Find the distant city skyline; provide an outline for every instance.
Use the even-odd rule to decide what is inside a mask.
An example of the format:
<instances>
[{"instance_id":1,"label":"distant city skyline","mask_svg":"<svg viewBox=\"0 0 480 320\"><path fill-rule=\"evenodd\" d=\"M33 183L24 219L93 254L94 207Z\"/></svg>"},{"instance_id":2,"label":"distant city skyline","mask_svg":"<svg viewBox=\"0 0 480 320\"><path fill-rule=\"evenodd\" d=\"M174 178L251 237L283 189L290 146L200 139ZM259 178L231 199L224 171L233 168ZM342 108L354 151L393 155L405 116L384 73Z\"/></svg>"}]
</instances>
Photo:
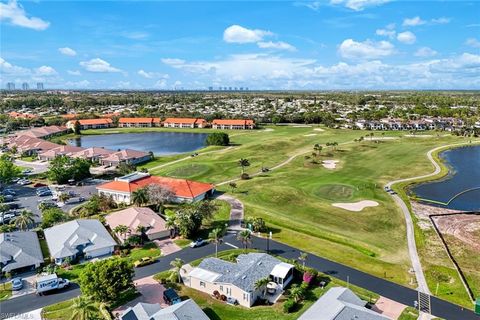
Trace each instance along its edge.
<instances>
[{"instance_id":1,"label":"distant city skyline","mask_svg":"<svg viewBox=\"0 0 480 320\"><path fill-rule=\"evenodd\" d=\"M22 88L25 83L32 89L62 89L201 90L268 90L414 89L480 89L480 3L473 1L421 1L355 0L233 2L87 1L83 2L55 1L8 1L0 1L0 16L2 32L0 57L1 89Z\"/></svg>"}]
</instances>

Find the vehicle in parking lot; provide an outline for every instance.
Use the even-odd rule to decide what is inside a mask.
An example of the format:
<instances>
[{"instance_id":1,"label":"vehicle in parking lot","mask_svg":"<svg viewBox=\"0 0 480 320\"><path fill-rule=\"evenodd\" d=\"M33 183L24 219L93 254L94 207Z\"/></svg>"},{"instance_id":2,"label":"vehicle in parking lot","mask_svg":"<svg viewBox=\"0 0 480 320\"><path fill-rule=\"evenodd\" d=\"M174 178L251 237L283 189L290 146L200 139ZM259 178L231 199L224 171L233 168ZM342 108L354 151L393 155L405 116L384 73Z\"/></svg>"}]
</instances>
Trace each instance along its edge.
<instances>
[{"instance_id":1,"label":"vehicle in parking lot","mask_svg":"<svg viewBox=\"0 0 480 320\"><path fill-rule=\"evenodd\" d=\"M58 289L62 289L66 287L70 284L69 280L60 278L55 274L51 274L49 275L37 277L36 286L37 294L41 295L45 292Z\"/></svg>"},{"instance_id":2,"label":"vehicle in parking lot","mask_svg":"<svg viewBox=\"0 0 480 320\"><path fill-rule=\"evenodd\" d=\"M156 260L151 257L144 257L144 258L137 260L134 263L134 267L140 267L148 265L154 263Z\"/></svg>"},{"instance_id":3,"label":"vehicle in parking lot","mask_svg":"<svg viewBox=\"0 0 480 320\"><path fill-rule=\"evenodd\" d=\"M20 179L17 183L19 185L23 185L21 186L26 185L33 183L29 180L27 179Z\"/></svg>"},{"instance_id":4,"label":"vehicle in parking lot","mask_svg":"<svg viewBox=\"0 0 480 320\"><path fill-rule=\"evenodd\" d=\"M198 239L190 243L190 247L193 248L200 247L208 243L203 239L202 238L198 238Z\"/></svg>"},{"instance_id":5,"label":"vehicle in parking lot","mask_svg":"<svg viewBox=\"0 0 480 320\"><path fill-rule=\"evenodd\" d=\"M10 223L10 221L17 216L13 213L4 213L0 215L0 224L5 224Z\"/></svg>"},{"instance_id":6,"label":"vehicle in parking lot","mask_svg":"<svg viewBox=\"0 0 480 320\"><path fill-rule=\"evenodd\" d=\"M23 287L23 280L24 279L16 277L18 278L13 278L11 281L12 286L12 290L15 291L21 290Z\"/></svg>"},{"instance_id":7,"label":"vehicle in parking lot","mask_svg":"<svg viewBox=\"0 0 480 320\"><path fill-rule=\"evenodd\" d=\"M6 196L7 195L15 196L16 194L16 192L12 189L5 189L4 191L3 189L2 195Z\"/></svg>"},{"instance_id":8,"label":"vehicle in parking lot","mask_svg":"<svg viewBox=\"0 0 480 320\"><path fill-rule=\"evenodd\" d=\"M3 198L4 196L4 201L6 202L10 202L14 200L14 196L12 195L4 195Z\"/></svg>"},{"instance_id":9,"label":"vehicle in parking lot","mask_svg":"<svg viewBox=\"0 0 480 320\"><path fill-rule=\"evenodd\" d=\"M48 200L43 200L39 201L38 208L38 209L42 210L43 209L49 208L58 207L58 206L55 202L50 199L46 199Z\"/></svg>"},{"instance_id":10,"label":"vehicle in parking lot","mask_svg":"<svg viewBox=\"0 0 480 320\"><path fill-rule=\"evenodd\" d=\"M12 202L8 202L10 203L4 203L4 204L7 208L8 209L18 209L20 207L18 203Z\"/></svg>"},{"instance_id":11,"label":"vehicle in parking lot","mask_svg":"<svg viewBox=\"0 0 480 320\"><path fill-rule=\"evenodd\" d=\"M28 174L32 172L32 170L30 169L26 169L21 172L24 174Z\"/></svg>"},{"instance_id":12,"label":"vehicle in parking lot","mask_svg":"<svg viewBox=\"0 0 480 320\"><path fill-rule=\"evenodd\" d=\"M65 204L74 204L79 203L85 201L85 198L81 197L73 197L75 198L70 198L65 201Z\"/></svg>"},{"instance_id":13,"label":"vehicle in parking lot","mask_svg":"<svg viewBox=\"0 0 480 320\"><path fill-rule=\"evenodd\" d=\"M163 296L164 302L169 305L171 305L182 302L181 301L181 299L175 291L174 289L170 288L169 288L164 291Z\"/></svg>"},{"instance_id":14,"label":"vehicle in parking lot","mask_svg":"<svg viewBox=\"0 0 480 320\"><path fill-rule=\"evenodd\" d=\"M42 190L44 191L37 192L37 196L41 197L48 196L52 196L52 192L49 190Z\"/></svg>"}]
</instances>

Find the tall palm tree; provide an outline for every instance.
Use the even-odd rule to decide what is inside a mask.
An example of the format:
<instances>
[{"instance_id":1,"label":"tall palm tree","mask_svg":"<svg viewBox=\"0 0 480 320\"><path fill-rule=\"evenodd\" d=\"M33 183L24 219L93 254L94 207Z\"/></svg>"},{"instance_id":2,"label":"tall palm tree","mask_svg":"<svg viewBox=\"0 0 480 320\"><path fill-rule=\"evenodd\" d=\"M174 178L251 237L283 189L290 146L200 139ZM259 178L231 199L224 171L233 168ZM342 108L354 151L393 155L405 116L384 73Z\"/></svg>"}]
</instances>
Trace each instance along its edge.
<instances>
[{"instance_id":1,"label":"tall palm tree","mask_svg":"<svg viewBox=\"0 0 480 320\"><path fill-rule=\"evenodd\" d=\"M71 307L70 306L71 311L71 315L69 319L72 320L88 320L94 318L95 314L97 313L97 309L93 304L91 300L83 296L78 296L80 297L75 298L73 303Z\"/></svg>"},{"instance_id":2,"label":"tall palm tree","mask_svg":"<svg viewBox=\"0 0 480 320\"><path fill-rule=\"evenodd\" d=\"M138 225L135 231L140 234L141 244L142 245L143 245L145 236L146 236L146 232L148 231L148 227L142 226L143 225Z\"/></svg>"},{"instance_id":3,"label":"tall palm tree","mask_svg":"<svg viewBox=\"0 0 480 320\"><path fill-rule=\"evenodd\" d=\"M22 210L22 211L19 216L16 217L12 222L18 229L23 230L27 230L31 224L32 225L34 222L34 214L30 211L26 210Z\"/></svg>"},{"instance_id":4,"label":"tall palm tree","mask_svg":"<svg viewBox=\"0 0 480 320\"><path fill-rule=\"evenodd\" d=\"M242 170L242 174L245 173L245 167L251 166L250 165L250 163L248 159L242 158L238 161L238 165L241 166Z\"/></svg>"},{"instance_id":5,"label":"tall palm tree","mask_svg":"<svg viewBox=\"0 0 480 320\"><path fill-rule=\"evenodd\" d=\"M136 205L141 206L147 203L148 203L149 199L148 198L148 193L146 188L141 188L132 192L132 202Z\"/></svg>"},{"instance_id":6,"label":"tall palm tree","mask_svg":"<svg viewBox=\"0 0 480 320\"><path fill-rule=\"evenodd\" d=\"M316 154L314 155L318 157L320 154L323 148L322 147L320 144L315 144L313 149L314 149L315 153Z\"/></svg>"},{"instance_id":7,"label":"tall palm tree","mask_svg":"<svg viewBox=\"0 0 480 320\"><path fill-rule=\"evenodd\" d=\"M170 264L174 269L175 271L173 272L177 273L178 277L178 283L181 283L181 276L180 272L183 268L183 266L185 263L182 259L178 258L176 258L176 259L170 262Z\"/></svg>"},{"instance_id":8,"label":"tall palm tree","mask_svg":"<svg viewBox=\"0 0 480 320\"><path fill-rule=\"evenodd\" d=\"M126 240L126 236L129 231L129 228L125 225L117 225L113 230L113 231L123 237L124 242Z\"/></svg>"},{"instance_id":9,"label":"tall palm tree","mask_svg":"<svg viewBox=\"0 0 480 320\"><path fill-rule=\"evenodd\" d=\"M262 294L263 298L265 298L266 292L266 287L270 281L271 280L267 277L259 279L255 283L255 289L258 290L262 290Z\"/></svg>"},{"instance_id":10,"label":"tall palm tree","mask_svg":"<svg viewBox=\"0 0 480 320\"><path fill-rule=\"evenodd\" d=\"M298 258L301 262L302 260L303 269L305 269L305 261L307 260L308 254L304 252L301 252L299 258Z\"/></svg>"},{"instance_id":11,"label":"tall palm tree","mask_svg":"<svg viewBox=\"0 0 480 320\"><path fill-rule=\"evenodd\" d=\"M223 230L220 228L215 228L217 229L213 229L209 234L209 240L215 244L215 256L218 257L218 244L221 243L223 234Z\"/></svg>"},{"instance_id":12,"label":"tall palm tree","mask_svg":"<svg viewBox=\"0 0 480 320\"><path fill-rule=\"evenodd\" d=\"M237 239L242 242L242 243L244 247L244 251L245 253L248 246L248 245L251 241L251 234L249 230L241 230L237 235Z\"/></svg>"}]
</instances>

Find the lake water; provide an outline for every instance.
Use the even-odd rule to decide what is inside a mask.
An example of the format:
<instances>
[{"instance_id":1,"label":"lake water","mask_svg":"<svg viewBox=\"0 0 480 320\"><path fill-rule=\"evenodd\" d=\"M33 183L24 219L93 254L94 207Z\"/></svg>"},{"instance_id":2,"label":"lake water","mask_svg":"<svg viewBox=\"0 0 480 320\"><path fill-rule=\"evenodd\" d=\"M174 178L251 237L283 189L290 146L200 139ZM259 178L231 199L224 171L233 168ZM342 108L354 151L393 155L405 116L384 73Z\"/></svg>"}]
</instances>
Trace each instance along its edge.
<instances>
[{"instance_id":1,"label":"lake water","mask_svg":"<svg viewBox=\"0 0 480 320\"><path fill-rule=\"evenodd\" d=\"M412 188L412 191L420 198L443 202L445 204L435 204L435 205L452 209L471 211L480 211L480 146L468 146L445 151L440 154L440 157L449 168L450 172L444 179L418 185Z\"/></svg>"},{"instance_id":2,"label":"lake water","mask_svg":"<svg viewBox=\"0 0 480 320\"><path fill-rule=\"evenodd\" d=\"M114 150L123 149L131 149L148 152L152 151L156 155L167 155L191 152L204 147L207 134L201 133L165 132L144 132L142 133L108 134L102 135L90 135L82 136L76 139L71 139L67 142L71 145L83 147L103 147Z\"/></svg>"}]
</instances>

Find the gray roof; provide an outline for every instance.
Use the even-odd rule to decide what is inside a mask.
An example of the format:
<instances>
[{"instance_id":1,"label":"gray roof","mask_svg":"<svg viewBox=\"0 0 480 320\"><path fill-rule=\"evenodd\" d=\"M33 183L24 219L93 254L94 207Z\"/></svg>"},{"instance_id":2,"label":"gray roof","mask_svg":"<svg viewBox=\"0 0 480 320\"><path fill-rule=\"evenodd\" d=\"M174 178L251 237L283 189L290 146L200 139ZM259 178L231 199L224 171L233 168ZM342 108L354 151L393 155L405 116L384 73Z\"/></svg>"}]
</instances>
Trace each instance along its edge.
<instances>
[{"instance_id":1,"label":"gray roof","mask_svg":"<svg viewBox=\"0 0 480 320\"><path fill-rule=\"evenodd\" d=\"M275 266L281 262L280 260L265 253L250 253L238 255L237 263L233 263L216 258L206 258L199 264L198 268L219 274L221 276L215 280L215 283L230 283L240 288L246 292L253 292L255 289L255 283L260 279L268 277Z\"/></svg>"},{"instance_id":2,"label":"gray roof","mask_svg":"<svg viewBox=\"0 0 480 320\"><path fill-rule=\"evenodd\" d=\"M210 320L200 307L196 304L194 300L189 299L170 306L157 312L152 316L150 320Z\"/></svg>"},{"instance_id":3,"label":"gray roof","mask_svg":"<svg viewBox=\"0 0 480 320\"><path fill-rule=\"evenodd\" d=\"M79 246L84 246L83 252L87 253L90 251L114 246L117 244L100 221L93 219L79 219L60 224L44 230L46 240L52 257L57 258L63 258L73 256L80 251L76 248Z\"/></svg>"},{"instance_id":4,"label":"gray roof","mask_svg":"<svg viewBox=\"0 0 480 320\"><path fill-rule=\"evenodd\" d=\"M358 320L388 320L389 318L364 307L366 303L356 296L350 289L342 287L335 287L330 289L322 296L303 314L297 320L349 320L353 319Z\"/></svg>"},{"instance_id":5,"label":"gray roof","mask_svg":"<svg viewBox=\"0 0 480 320\"><path fill-rule=\"evenodd\" d=\"M145 303L139 302L141 303L138 303L133 307L126 309L120 317L121 320L150 320L152 315L161 310L161 308L160 304L156 303L157 304L151 304Z\"/></svg>"},{"instance_id":6,"label":"gray roof","mask_svg":"<svg viewBox=\"0 0 480 320\"><path fill-rule=\"evenodd\" d=\"M37 236L36 232L28 231L15 231L17 232L3 233L0 234L0 264L2 267L2 271L7 272L20 268L39 264L43 262L43 256Z\"/></svg>"}]
</instances>

